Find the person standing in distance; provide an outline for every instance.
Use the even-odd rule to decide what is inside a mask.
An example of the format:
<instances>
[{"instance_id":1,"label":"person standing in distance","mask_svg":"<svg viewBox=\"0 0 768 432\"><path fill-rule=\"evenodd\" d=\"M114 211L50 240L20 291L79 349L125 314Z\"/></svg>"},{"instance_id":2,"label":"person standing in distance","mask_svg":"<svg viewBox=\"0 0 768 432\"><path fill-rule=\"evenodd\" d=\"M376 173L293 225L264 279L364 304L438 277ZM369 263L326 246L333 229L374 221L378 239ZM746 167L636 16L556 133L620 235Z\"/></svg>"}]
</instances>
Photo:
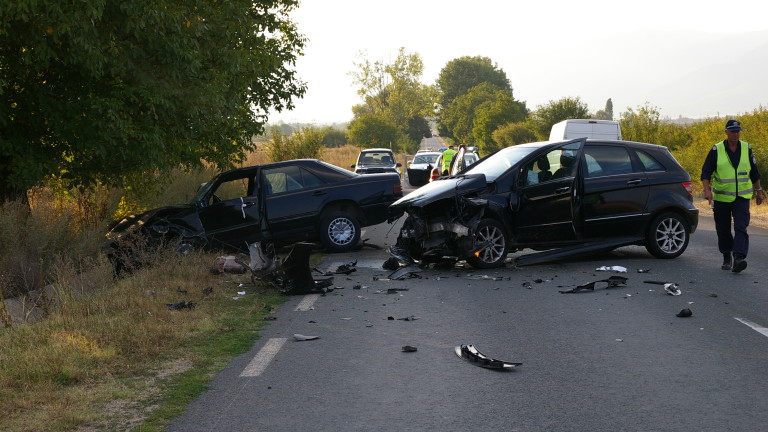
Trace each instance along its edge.
<instances>
[{"instance_id":1,"label":"person standing in distance","mask_svg":"<svg viewBox=\"0 0 768 432\"><path fill-rule=\"evenodd\" d=\"M448 149L443 152L442 157L442 171L443 175L447 175L450 168L451 163L456 153L453 145L450 145Z\"/></svg>"},{"instance_id":2,"label":"person standing in distance","mask_svg":"<svg viewBox=\"0 0 768 432\"><path fill-rule=\"evenodd\" d=\"M708 154L702 168L701 179L705 196L713 210L719 249L723 256L722 269L738 273L747 268L746 258L749 246L749 238L747 230L750 220L750 201L754 194L758 205L763 203L765 196L760 184L760 174L751 148L747 142L740 140L741 123L732 119L727 121L725 128L726 139L715 144Z\"/></svg>"}]
</instances>

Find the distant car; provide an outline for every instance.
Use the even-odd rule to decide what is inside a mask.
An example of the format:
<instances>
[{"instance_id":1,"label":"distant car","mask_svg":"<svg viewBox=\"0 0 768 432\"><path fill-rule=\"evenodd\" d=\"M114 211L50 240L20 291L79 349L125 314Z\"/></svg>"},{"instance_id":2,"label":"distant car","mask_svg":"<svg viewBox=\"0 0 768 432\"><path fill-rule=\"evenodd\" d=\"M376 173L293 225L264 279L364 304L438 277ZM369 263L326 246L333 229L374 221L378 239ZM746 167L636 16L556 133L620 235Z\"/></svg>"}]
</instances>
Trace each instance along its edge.
<instances>
[{"instance_id":1,"label":"distant car","mask_svg":"<svg viewBox=\"0 0 768 432\"><path fill-rule=\"evenodd\" d=\"M137 235L152 241L175 239L188 246L248 252L248 246L256 242L265 242L280 246L306 240L319 241L331 252L351 251L359 244L361 227L378 224L386 220L388 206L403 195L399 176L393 173L373 174L363 176L318 160L306 159L279 162L231 170L220 174L201 186L191 203L158 208L126 218L113 224L107 234L111 249L120 249L121 240Z\"/></svg>"},{"instance_id":2,"label":"distant car","mask_svg":"<svg viewBox=\"0 0 768 432\"><path fill-rule=\"evenodd\" d=\"M350 166L359 174L369 174L390 172L399 174L399 169L403 165L396 161L392 151L385 148L375 148L371 149L365 149L360 152L356 163Z\"/></svg>"},{"instance_id":3,"label":"distant car","mask_svg":"<svg viewBox=\"0 0 768 432\"><path fill-rule=\"evenodd\" d=\"M542 250L571 246L583 246L612 248L632 244L643 245L654 257L675 258L685 251L698 222L698 210L693 203L690 175L681 167L666 147L638 142L591 140L581 138L568 141L523 144L508 147L488 156L466 169L438 179L394 202L390 208L407 214L395 246L389 250L401 261L439 262L447 257L465 260L476 269L501 266L509 252L526 248Z\"/></svg>"},{"instance_id":4,"label":"distant car","mask_svg":"<svg viewBox=\"0 0 768 432\"><path fill-rule=\"evenodd\" d=\"M429 182L429 178L433 168L437 167L442 153L440 152L425 152L417 152L412 161L408 166L407 169L408 180L411 186L418 187L423 185Z\"/></svg>"}]
</instances>

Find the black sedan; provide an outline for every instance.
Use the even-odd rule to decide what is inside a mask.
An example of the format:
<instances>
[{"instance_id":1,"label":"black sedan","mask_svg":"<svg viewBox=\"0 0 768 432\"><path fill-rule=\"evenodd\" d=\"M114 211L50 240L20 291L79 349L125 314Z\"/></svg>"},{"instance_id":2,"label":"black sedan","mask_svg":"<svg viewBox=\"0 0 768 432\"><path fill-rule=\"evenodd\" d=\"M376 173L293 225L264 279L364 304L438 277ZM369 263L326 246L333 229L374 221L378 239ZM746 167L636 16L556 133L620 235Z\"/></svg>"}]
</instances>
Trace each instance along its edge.
<instances>
[{"instance_id":1,"label":"black sedan","mask_svg":"<svg viewBox=\"0 0 768 432\"><path fill-rule=\"evenodd\" d=\"M118 247L119 240L134 234L140 234L143 239L177 239L184 245L248 252L248 245L258 242L270 243L278 247L299 241L319 241L331 252L350 251L359 245L361 227L378 224L387 219L387 207L403 195L399 176L395 173L360 175L318 160L307 159L280 162L242 168L224 172L202 185L191 203L159 208L126 218L114 224L107 235L113 247Z\"/></svg>"},{"instance_id":2,"label":"black sedan","mask_svg":"<svg viewBox=\"0 0 768 432\"><path fill-rule=\"evenodd\" d=\"M674 258L683 253L698 222L698 210L693 203L690 177L664 146L624 141L605 141L581 139L567 141L524 144L505 148L462 171L436 180L395 202L391 208L408 214L392 252L401 262L437 262L449 257L463 259L476 268L489 268L502 265L508 253L525 248L544 250L569 246L594 250L608 249L631 244L644 245L651 254L660 258Z\"/></svg>"}]
</instances>

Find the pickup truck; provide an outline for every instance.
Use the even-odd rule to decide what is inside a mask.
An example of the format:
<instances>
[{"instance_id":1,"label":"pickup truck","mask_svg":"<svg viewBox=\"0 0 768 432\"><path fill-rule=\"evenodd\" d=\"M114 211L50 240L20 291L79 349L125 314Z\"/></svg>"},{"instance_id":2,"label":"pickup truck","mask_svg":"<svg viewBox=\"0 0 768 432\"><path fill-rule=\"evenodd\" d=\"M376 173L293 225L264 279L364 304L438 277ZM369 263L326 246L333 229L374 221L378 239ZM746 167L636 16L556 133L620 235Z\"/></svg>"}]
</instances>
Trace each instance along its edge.
<instances>
[{"instance_id":1,"label":"pickup truck","mask_svg":"<svg viewBox=\"0 0 768 432\"><path fill-rule=\"evenodd\" d=\"M191 203L158 208L125 218L112 224L107 234L108 248L117 251L139 238L151 242L177 240L182 248L199 247L248 253L249 245L258 242L279 247L300 241L318 241L330 252L350 251L359 246L361 227L379 224L390 216L388 206L403 196L400 178L394 173L360 175L316 159L302 159L253 166L223 172L201 186Z\"/></svg>"}]
</instances>

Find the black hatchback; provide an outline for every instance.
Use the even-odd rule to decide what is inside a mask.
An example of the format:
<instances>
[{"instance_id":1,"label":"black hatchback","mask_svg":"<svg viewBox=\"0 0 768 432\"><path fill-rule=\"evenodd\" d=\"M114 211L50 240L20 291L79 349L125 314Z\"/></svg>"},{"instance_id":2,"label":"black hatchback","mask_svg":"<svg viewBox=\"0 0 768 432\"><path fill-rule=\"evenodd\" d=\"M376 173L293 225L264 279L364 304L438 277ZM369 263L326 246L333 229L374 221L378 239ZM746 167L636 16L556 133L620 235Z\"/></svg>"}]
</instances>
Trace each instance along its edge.
<instances>
[{"instance_id":1,"label":"black hatchback","mask_svg":"<svg viewBox=\"0 0 768 432\"><path fill-rule=\"evenodd\" d=\"M483 159L465 170L437 180L405 196L391 205L391 211L407 213L396 245L390 249L392 255L403 261L438 262L447 258L464 259L475 268L490 268L502 265L508 253L527 248L542 250L567 247L571 250L608 250L625 245L644 245L651 254L659 258L675 258L685 251L698 222L698 210L693 203L690 175L678 163L666 147L638 142L590 140L582 138L568 141L531 143L507 147Z\"/></svg>"}]
</instances>

